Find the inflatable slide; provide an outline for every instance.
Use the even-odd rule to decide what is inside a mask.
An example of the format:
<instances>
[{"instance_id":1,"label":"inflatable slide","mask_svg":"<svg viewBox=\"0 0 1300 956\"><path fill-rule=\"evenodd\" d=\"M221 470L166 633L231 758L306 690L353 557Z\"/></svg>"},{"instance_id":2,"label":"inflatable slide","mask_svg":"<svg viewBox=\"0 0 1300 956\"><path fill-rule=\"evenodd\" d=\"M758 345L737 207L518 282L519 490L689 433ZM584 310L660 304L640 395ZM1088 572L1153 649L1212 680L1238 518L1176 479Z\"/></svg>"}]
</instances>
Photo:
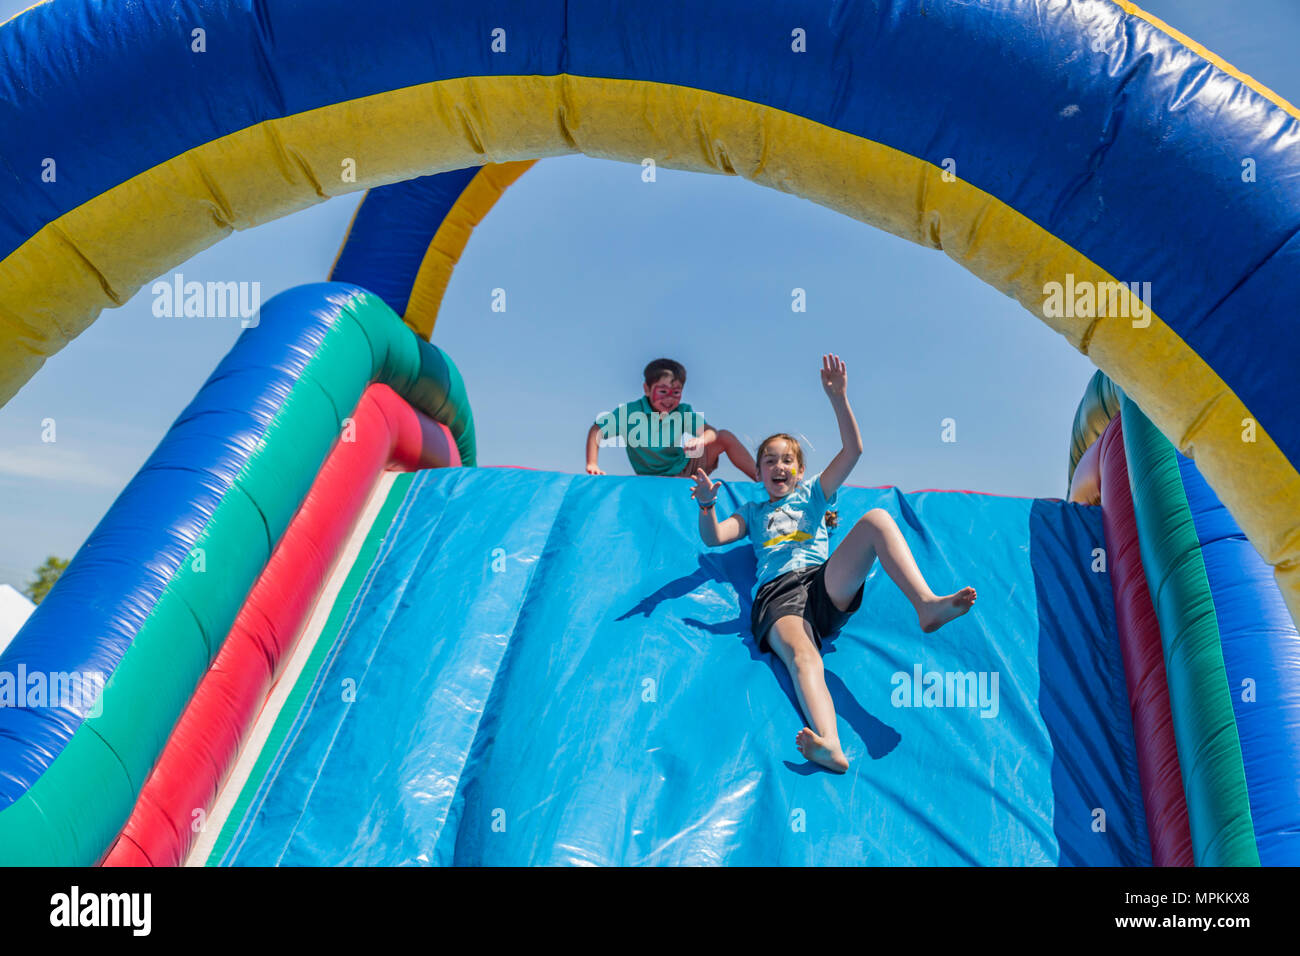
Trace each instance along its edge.
<instances>
[{"instance_id":1,"label":"inflatable slide","mask_svg":"<svg viewBox=\"0 0 1300 956\"><path fill-rule=\"evenodd\" d=\"M0 865L486 864L1293 865L1300 863L1300 387L1293 304L1300 298L1300 111L1190 39L1122 0L614 2L387 3L360 19L343 0L269 0L263 3L53 0L1 25L0 402L101 313L222 236L342 193L368 189L329 275L266 302L0 658ZM1099 366L1074 419L1063 498L1018 499L964 490L843 489L843 516L888 509L932 582L978 584L980 610L925 638L901 596L875 571L861 612L829 646L825 664L852 766L842 778L790 757L798 709L787 677L756 649L747 625L754 564L743 546L709 551L687 532L694 509L683 482L479 467L469 385L434 339L443 292L474 228L534 161L567 152L736 176L794 193L943 252L1025 306ZM728 484L722 513L760 491Z\"/></svg>"}]
</instances>

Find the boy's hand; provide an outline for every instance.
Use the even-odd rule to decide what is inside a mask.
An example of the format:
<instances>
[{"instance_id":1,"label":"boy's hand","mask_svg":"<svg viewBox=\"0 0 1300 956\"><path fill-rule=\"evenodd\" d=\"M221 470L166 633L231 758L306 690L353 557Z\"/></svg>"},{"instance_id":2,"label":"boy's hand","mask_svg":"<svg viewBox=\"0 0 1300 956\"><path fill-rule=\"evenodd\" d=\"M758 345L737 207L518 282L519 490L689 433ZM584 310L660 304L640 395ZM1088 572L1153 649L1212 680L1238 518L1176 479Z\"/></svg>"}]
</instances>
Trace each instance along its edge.
<instances>
[{"instance_id":1,"label":"boy's hand","mask_svg":"<svg viewBox=\"0 0 1300 956\"><path fill-rule=\"evenodd\" d=\"M837 356L833 354L823 355L823 363L821 371L821 379L823 387L827 394L831 398L843 397L846 393L847 375L845 363Z\"/></svg>"},{"instance_id":2,"label":"boy's hand","mask_svg":"<svg viewBox=\"0 0 1300 956\"><path fill-rule=\"evenodd\" d=\"M697 469L693 477L696 483L691 492L692 497L702 506L715 502L720 482L712 482L707 474L701 469Z\"/></svg>"},{"instance_id":3,"label":"boy's hand","mask_svg":"<svg viewBox=\"0 0 1300 956\"><path fill-rule=\"evenodd\" d=\"M718 439L717 432L711 428L706 428L698 435L687 435L683 437L682 446L687 457L696 458L704 456L710 444Z\"/></svg>"},{"instance_id":4,"label":"boy's hand","mask_svg":"<svg viewBox=\"0 0 1300 956\"><path fill-rule=\"evenodd\" d=\"M592 464L587 464L586 469L586 473L590 475L604 475L607 474L596 465Z\"/></svg>"}]
</instances>

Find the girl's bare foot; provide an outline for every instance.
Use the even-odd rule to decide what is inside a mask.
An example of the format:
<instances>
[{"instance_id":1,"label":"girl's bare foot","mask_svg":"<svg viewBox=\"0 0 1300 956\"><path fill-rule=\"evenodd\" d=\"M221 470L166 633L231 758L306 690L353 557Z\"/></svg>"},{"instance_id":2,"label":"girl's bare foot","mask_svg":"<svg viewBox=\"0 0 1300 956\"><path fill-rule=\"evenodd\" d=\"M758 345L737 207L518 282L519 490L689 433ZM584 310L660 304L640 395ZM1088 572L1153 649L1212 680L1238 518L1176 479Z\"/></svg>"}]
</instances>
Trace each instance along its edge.
<instances>
[{"instance_id":1,"label":"girl's bare foot","mask_svg":"<svg viewBox=\"0 0 1300 956\"><path fill-rule=\"evenodd\" d=\"M955 593L935 598L934 600L926 603L918 613L919 622L923 632L930 633L936 631L945 624L969 611L975 602L977 597L975 589L968 586Z\"/></svg>"},{"instance_id":2,"label":"girl's bare foot","mask_svg":"<svg viewBox=\"0 0 1300 956\"><path fill-rule=\"evenodd\" d=\"M828 746L823 738L817 735L806 726L796 735L796 744L801 753L808 759L838 773L845 773L850 763L838 745L833 749Z\"/></svg>"}]
</instances>

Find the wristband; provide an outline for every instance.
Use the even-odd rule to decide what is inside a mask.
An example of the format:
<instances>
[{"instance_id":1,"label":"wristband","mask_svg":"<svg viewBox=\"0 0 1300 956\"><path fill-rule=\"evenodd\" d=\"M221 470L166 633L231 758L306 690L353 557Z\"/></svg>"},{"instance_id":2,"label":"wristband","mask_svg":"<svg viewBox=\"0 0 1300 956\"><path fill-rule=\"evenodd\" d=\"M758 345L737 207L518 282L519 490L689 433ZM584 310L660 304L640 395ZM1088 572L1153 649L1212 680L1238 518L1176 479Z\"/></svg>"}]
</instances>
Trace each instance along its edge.
<instances>
[{"instance_id":1,"label":"wristband","mask_svg":"<svg viewBox=\"0 0 1300 956\"><path fill-rule=\"evenodd\" d=\"M707 503L701 503L697 501L701 510L706 510L713 507L716 503L716 498L711 501Z\"/></svg>"}]
</instances>

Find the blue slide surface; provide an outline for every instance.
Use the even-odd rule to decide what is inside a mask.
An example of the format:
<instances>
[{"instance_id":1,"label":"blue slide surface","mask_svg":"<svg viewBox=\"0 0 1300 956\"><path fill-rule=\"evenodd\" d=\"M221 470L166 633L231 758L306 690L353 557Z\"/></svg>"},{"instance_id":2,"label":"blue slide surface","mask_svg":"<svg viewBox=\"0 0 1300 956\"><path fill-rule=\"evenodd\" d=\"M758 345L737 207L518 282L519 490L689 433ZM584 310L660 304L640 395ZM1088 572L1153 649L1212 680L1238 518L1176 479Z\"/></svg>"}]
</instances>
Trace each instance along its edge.
<instances>
[{"instance_id":1,"label":"blue slide surface","mask_svg":"<svg viewBox=\"0 0 1300 956\"><path fill-rule=\"evenodd\" d=\"M804 761L793 741L804 722L783 664L758 652L748 625L755 561L748 542L710 551L699 540L689 482L677 479L597 477L512 469L453 469L416 476L322 669L220 862L224 865L540 865L1150 865L1150 855L1108 575L1096 566L1095 549L1104 547L1100 507L967 493L843 488L833 548L858 516L877 506L893 514L931 585L941 594L970 583L980 591L976 609L931 636L921 633L910 605L877 564L868 579L862 609L827 647L825 666L851 768L839 777ZM735 483L721 489L719 516L764 493L758 484Z\"/></svg>"}]
</instances>

